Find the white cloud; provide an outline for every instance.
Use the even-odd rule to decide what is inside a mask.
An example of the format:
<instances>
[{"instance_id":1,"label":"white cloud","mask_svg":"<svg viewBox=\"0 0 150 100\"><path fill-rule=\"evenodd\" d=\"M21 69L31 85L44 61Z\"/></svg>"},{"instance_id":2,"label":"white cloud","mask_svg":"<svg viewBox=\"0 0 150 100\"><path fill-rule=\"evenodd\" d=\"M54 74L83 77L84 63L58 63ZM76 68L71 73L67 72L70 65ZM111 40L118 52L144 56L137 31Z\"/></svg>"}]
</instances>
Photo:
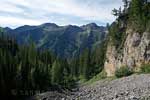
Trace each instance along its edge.
<instances>
[{"instance_id":1,"label":"white cloud","mask_svg":"<svg viewBox=\"0 0 150 100\"><path fill-rule=\"evenodd\" d=\"M41 11L52 13L56 13L65 14L81 17L86 19L90 19L93 20L91 19L102 20L112 20L113 18L113 16L111 14L111 8L112 10L115 6L116 7L120 6L120 3L116 3L118 4L117 6L114 2L118 2L122 0L116 0L112 3L112 5L109 4L108 6L106 5L100 4L95 5L96 1L95 3L96 0L92 1L90 3L92 4L86 4L89 3L85 1L85 3L80 4L80 2L74 2L77 0L41 0L43 1L39 0L36 0L36 2L30 0L30 3L33 4L31 7L36 10ZM97 0L98 1L104 1L102 0ZM110 0L110 2L112 1L114 0ZM114 3L114 7L113 5ZM39 7L40 6L42 7Z\"/></svg>"},{"instance_id":2,"label":"white cloud","mask_svg":"<svg viewBox=\"0 0 150 100\"><path fill-rule=\"evenodd\" d=\"M34 20L27 19L21 18L10 17L6 17L0 16L0 19L3 19L1 20L0 21L1 24L0 25L5 26L6 28L7 25L14 26L27 25L30 23L32 24L30 25L38 25L42 23L42 21Z\"/></svg>"},{"instance_id":3,"label":"white cloud","mask_svg":"<svg viewBox=\"0 0 150 100\"><path fill-rule=\"evenodd\" d=\"M0 7L0 11L7 12L12 12L21 13L22 11L23 10L9 4L4 3L4 5L3 3Z\"/></svg>"},{"instance_id":4,"label":"white cloud","mask_svg":"<svg viewBox=\"0 0 150 100\"><path fill-rule=\"evenodd\" d=\"M70 21L70 24L74 23L73 18L72 21L68 18L65 16L80 18L80 22L82 18L83 23L86 21L90 21L90 22L94 21L105 22L111 22L115 19L114 18L111 14L111 10L114 8L119 8L117 7L121 6L121 1L123 0L108 0L110 1L102 0L0 0L0 5L1 3L0 10L1 11L6 12L17 13L21 16L18 18L16 14L16 16L9 16L9 22L6 20L5 16L1 16L0 14L0 22L6 23L4 22L5 20L8 25L14 24L17 25L26 24L30 24L30 25L38 23L39 25L40 21L42 23L47 21L51 21L59 23L65 24ZM57 14L62 15L58 17L61 19L63 19L62 22L58 22L61 20L57 19L59 18L55 19L55 14ZM16 19L14 20L10 20L11 19ZM78 20L77 18L76 21ZM19 4L19 8L18 6ZM4 21L3 19L4 17Z\"/></svg>"}]
</instances>

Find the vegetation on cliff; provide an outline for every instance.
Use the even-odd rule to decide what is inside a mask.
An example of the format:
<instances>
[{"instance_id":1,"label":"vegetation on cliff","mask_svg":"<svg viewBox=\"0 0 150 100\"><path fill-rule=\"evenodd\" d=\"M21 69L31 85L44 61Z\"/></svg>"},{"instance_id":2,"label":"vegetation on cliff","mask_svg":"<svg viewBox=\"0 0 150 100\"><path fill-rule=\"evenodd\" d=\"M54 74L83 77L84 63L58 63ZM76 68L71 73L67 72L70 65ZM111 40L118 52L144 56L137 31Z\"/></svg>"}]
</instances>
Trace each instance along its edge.
<instances>
[{"instance_id":1,"label":"vegetation on cliff","mask_svg":"<svg viewBox=\"0 0 150 100\"><path fill-rule=\"evenodd\" d=\"M145 63L150 63L149 60L149 41L150 19L150 2L146 0L123 0L124 4L124 8L119 8L119 10L115 9L113 11L113 16L114 14L117 18L116 21L111 24L108 28L109 33L108 36L107 47L108 47L106 55L106 61L105 66L107 73L111 76L115 75L115 70L117 74L119 69L117 69L123 66L126 66L130 68L137 69L134 67L140 67L140 65ZM122 73L126 72L127 71L123 71ZM121 69L120 69L121 71L123 70Z\"/></svg>"},{"instance_id":2,"label":"vegetation on cliff","mask_svg":"<svg viewBox=\"0 0 150 100\"><path fill-rule=\"evenodd\" d=\"M149 31L150 29L150 3L145 0L135 0L127 1L129 0L124 0L124 5L125 5L123 10L121 10L121 8L118 10L113 10L113 13L116 17L117 15L117 20L111 24L111 26L109 28L109 39L110 43L112 43L118 50L123 48L124 40L126 39L126 35L128 35L125 33L127 29L131 29L135 32L143 33L145 31Z\"/></svg>"},{"instance_id":3,"label":"vegetation on cliff","mask_svg":"<svg viewBox=\"0 0 150 100\"><path fill-rule=\"evenodd\" d=\"M12 95L12 90L18 91L17 92L16 96L22 95L22 91L19 90L27 91L29 94L31 90L54 90L62 88L69 89L75 86L77 81L82 80L86 81L92 79L91 81L105 78L106 74L104 70L104 64L106 59L105 55L109 44L114 45L117 50L118 54L123 48L127 33L126 32L127 29L131 29L135 32L143 33L145 31L150 31L150 4L145 0L133 0L130 2L124 0L124 10L119 9L119 10L114 9L113 11L115 16L117 16L117 20L111 24L108 28L109 33L107 38L102 41L96 46L94 50L91 50L91 46L84 46L84 50L78 49L81 50L80 55L74 58L74 57L67 59L63 59L55 55L49 51L45 50L37 50L33 42L29 45L18 45L16 41L13 39L4 35L5 34L1 29L0 44L0 92L3 96ZM69 43L70 38L66 42L66 34L70 33L71 29L73 28L75 32L76 27L69 26L63 35L59 40L64 40L62 41L57 41L60 45L57 52L65 52L61 50L64 47L70 47L65 43ZM117 77L127 76L133 73L126 67L122 67L115 72ZM88 38L86 41L87 44L93 44L93 36L91 31ZM145 65L142 69L143 72L149 72L149 65ZM97 33L100 31L96 31L96 35ZM81 28L86 28L85 26ZM79 31L81 30L79 27Z\"/></svg>"}]
</instances>

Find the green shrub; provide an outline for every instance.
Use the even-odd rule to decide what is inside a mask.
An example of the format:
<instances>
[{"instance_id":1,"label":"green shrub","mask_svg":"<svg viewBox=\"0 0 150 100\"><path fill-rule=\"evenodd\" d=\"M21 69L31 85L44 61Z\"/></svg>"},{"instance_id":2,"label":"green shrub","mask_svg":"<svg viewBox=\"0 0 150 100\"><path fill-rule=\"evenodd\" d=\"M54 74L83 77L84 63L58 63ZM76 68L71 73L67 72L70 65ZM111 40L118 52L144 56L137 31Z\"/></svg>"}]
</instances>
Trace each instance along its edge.
<instances>
[{"instance_id":1,"label":"green shrub","mask_svg":"<svg viewBox=\"0 0 150 100\"><path fill-rule=\"evenodd\" d=\"M124 67L119 67L121 68L117 69L115 73L116 77L118 77L118 78L131 75L133 72L133 71L126 66L122 66Z\"/></svg>"},{"instance_id":2,"label":"green shrub","mask_svg":"<svg viewBox=\"0 0 150 100\"><path fill-rule=\"evenodd\" d=\"M147 32L150 32L150 26L149 28L150 24L150 19L147 23Z\"/></svg>"},{"instance_id":3,"label":"green shrub","mask_svg":"<svg viewBox=\"0 0 150 100\"><path fill-rule=\"evenodd\" d=\"M97 81L107 78L107 74L103 69L102 71L91 79L86 82L85 84L91 84Z\"/></svg>"},{"instance_id":4,"label":"green shrub","mask_svg":"<svg viewBox=\"0 0 150 100\"><path fill-rule=\"evenodd\" d=\"M150 73L150 64L145 64L141 66L141 72L144 73Z\"/></svg>"}]
</instances>

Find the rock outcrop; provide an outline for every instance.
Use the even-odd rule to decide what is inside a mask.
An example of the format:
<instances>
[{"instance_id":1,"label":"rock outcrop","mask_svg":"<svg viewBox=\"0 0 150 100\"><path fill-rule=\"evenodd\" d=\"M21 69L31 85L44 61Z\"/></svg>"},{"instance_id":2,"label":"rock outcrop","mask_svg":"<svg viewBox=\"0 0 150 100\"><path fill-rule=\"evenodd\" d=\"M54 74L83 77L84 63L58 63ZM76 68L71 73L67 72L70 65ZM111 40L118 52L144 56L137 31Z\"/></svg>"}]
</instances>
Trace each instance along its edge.
<instances>
[{"instance_id":1,"label":"rock outcrop","mask_svg":"<svg viewBox=\"0 0 150 100\"><path fill-rule=\"evenodd\" d=\"M106 54L106 59L104 67L106 72L107 72L107 76L114 76L116 69L121 67L124 66L128 66L129 68L133 68L135 70L139 70L141 64L145 64L150 63L150 32L146 32L142 33L135 32L132 30L127 30L126 32L126 36L127 36L123 45L123 49L119 52L118 53L117 48L110 43L109 45L108 43Z\"/></svg>"}]
</instances>

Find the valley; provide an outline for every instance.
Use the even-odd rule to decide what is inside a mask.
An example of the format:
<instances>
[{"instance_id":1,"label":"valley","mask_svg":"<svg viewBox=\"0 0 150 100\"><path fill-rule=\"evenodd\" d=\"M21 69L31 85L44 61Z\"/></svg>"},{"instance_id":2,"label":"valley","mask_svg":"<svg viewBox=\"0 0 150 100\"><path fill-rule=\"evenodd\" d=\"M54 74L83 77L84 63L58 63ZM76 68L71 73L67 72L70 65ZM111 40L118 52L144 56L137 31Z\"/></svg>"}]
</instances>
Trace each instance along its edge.
<instances>
[{"instance_id":1,"label":"valley","mask_svg":"<svg viewBox=\"0 0 150 100\"><path fill-rule=\"evenodd\" d=\"M83 25L66 25L62 26L54 23L46 23L38 25L25 25L12 29L8 27L0 27L0 97L2 98L14 100L149 100L150 98L150 2L147 0L123 0L123 5L119 9L113 8L112 13L116 19L111 23L106 25L100 26L95 23L91 23ZM39 94L35 92L39 90ZM90 11L90 13L95 14L95 13Z\"/></svg>"}]
</instances>

